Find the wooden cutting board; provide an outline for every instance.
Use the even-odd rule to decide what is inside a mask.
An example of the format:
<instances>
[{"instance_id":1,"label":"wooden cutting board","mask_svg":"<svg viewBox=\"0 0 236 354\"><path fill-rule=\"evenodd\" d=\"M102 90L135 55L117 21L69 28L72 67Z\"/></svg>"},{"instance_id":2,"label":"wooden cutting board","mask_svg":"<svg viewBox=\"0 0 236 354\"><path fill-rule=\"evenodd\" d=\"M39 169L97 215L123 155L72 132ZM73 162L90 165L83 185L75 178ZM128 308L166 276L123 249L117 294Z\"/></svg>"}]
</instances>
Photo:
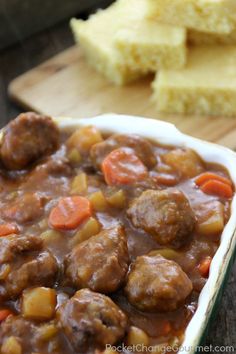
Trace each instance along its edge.
<instances>
[{"instance_id":1,"label":"wooden cutting board","mask_svg":"<svg viewBox=\"0 0 236 354\"><path fill-rule=\"evenodd\" d=\"M48 114L54 116L89 117L100 114L113 112L115 113L135 115L160 119L174 123L181 131L206 140L220 143L233 149L236 149L236 118L208 117L167 116L158 113L151 99L152 92L150 84L153 77L146 78L124 87L117 87L109 83L99 74L87 65L81 51L78 47L74 46L19 77L12 81L9 87L9 91L10 97L20 105L26 109Z\"/></svg>"}]
</instances>

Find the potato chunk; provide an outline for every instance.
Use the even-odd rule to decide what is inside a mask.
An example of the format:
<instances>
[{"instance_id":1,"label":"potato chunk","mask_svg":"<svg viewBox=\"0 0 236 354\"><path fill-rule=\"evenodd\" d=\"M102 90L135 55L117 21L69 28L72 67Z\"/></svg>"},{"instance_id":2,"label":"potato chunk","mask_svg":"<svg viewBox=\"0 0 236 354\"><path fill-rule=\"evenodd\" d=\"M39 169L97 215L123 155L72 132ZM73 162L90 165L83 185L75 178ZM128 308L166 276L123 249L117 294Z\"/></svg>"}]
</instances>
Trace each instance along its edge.
<instances>
[{"instance_id":1,"label":"potato chunk","mask_svg":"<svg viewBox=\"0 0 236 354\"><path fill-rule=\"evenodd\" d=\"M98 191L94 193L89 196L89 199L92 204L92 206L95 211L102 212L106 210L108 206L108 204L106 199L102 191L98 190L100 191Z\"/></svg>"},{"instance_id":2,"label":"potato chunk","mask_svg":"<svg viewBox=\"0 0 236 354\"><path fill-rule=\"evenodd\" d=\"M1 348L1 353L4 354L22 354L22 348L19 342L19 339L13 336L9 337L4 341L4 342Z\"/></svg>"},{"instance_id":3,"label":"potato chunk","mask_svg":"<svg viewBox=\"0 0 236 354\"><path fill-rule=\"evenodd\" d=\"M93 145L102 141L103 141L101 134L96 127L92 126L87 126L79 129L75 131L67 141L67 145L69 149L76 148L80 153L84 154L88 154L90 149Z\"/></svg>"},{"instance_id":4,"label":"potato chunk","mask_svg":"<svg viewBox=\"0 0 236 354\"><path fill-rule=\"evenodd\" d=\"M75 177L74 178L71 185L71 194L76 195L84 195L87 193L88 185L87 180L87 176L85 173L81 173Z\"/></svg>"},{"instance_id":5,"label":"potato chunk","mask_svg":"<svg viewBox=\"0 0 236 354\"><path fill-rule=\"evenodd\" d=\"M40 237L43 241L43 244L46 246L50 246L60 242L62 240L63 236L59 231L48 229L49 230L45 230L42 234L41 232Z\"/></svg>"},{"instance_id":6,"label":"potato chunk","mask_svg":"<svg viewBox=\"0 0 236 354\"><path fill-rule=\"evenodd\" d=\"M119 190L108 197L107 198L108 203L113 207L116 208L121 209L125 207L127 201L125 193L123 190Z\"/></svg>"},{"instance_id":7,"label":"potato chunk","mask_svg":"<svg viewBox=\"0 0 236 354\"><path fill-rule=\"evenodd\" d=\"M131 326L127 337L127 343L129 346L133 346L142 345L148 346L149 342L149 338L147 334L141 329L137 327Z\"/></svg>"},{"instance_id":8,"label":"potato chunk","mask_svg":"<svg viewBox=\"0 0 236 354\"><path fill-rule=\"evenodd\" d=\"M222 232L224 228L224 206L221 202L217 201L213 201L213 202L203 205L199 206L200 210L199 211L197 226L197 230L199 234L206 236L216 235Z\"/></svg>"},{"instance_id":9,"label":"potato chunk","mask_svg":"<svg viewBox=\"0 0 236 354\"><path fill-rule=\"evenodd\" d=\"M189 149L182 149L178 148L178 149L173 150L163 155L163 160L166 164L170 166L183 178L191 178L203 172L204 167L201 159L193 150Z\"/></svg>"},{"instance_id":10,"label":"potato chunk","mask_svg":"<svg viewBox=\"0 0 236 354\"><path fill-rule=\"evenodd\" d=\"M72 246L73 246L84 241L97 234L100 232L101 226L99 222L96 219L92 217L90 217L82 226L81 228L76 234L73 238L71 242Z\"/></svg>"},{"instance_id":11,"label":"potato chunk","mask_svg":"<svg viewBox=\"0 0 236 354\"><path fill-rule=\"evenodd\" d=\"M42 326L37 330L37 337L42 341L48 341L56 335L58 331L58 329L54 323L50 323Z\"/></svg>"},{"instance_id":12,"label":"potato chunk","mask_svg":"<svg viewBox=\"0 0 236 354\"><path fill-rule=\"evenodd\" d=\"M72 149L68 151L67 156L71 164L75 165L81 162L82 158L80 153L79 152L76 148L72 148Z\"/></svg>"},{"instance_id":13,"label":"potato chunk","mask_svg":"<svg viewBox=\"0 0 236 354\"><path fill-rule=\"evenodd\" d=\"M54 289L42 287L38 287L36 288L30 289L23 291L22 308L22 313L24 317L28 319L41 320L48 320L52 318L55 312L56 302L56 293Z\"/></svg>"}]
</instances>

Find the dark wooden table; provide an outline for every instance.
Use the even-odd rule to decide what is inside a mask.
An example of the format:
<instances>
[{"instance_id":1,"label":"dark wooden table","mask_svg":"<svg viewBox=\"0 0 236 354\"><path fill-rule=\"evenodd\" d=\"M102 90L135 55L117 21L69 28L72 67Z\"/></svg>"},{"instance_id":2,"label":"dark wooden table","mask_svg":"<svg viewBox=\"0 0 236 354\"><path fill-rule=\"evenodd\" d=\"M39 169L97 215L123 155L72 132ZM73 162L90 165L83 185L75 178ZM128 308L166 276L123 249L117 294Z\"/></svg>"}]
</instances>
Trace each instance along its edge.
<instances>
[{"instance_id":1,"label":"dark wooden table","mask_svg":"<svg viewBox=\"0 0 236 354\"><path fill-rule=\"evenodd\" d=\"M0 125L3 126L11 119L21 112L21 109L10 101L7 94L7 87L9 82L18 75L34 67L49 58L65 49L73 44L73 39L68 27L68 23L64 23L31 38L20 44L0 52ZM224 293L219 312L210 329L206 341L206 345L219 346L234 346L236 351L236 263L232 271Z\"/></svg>"}]
</instances>

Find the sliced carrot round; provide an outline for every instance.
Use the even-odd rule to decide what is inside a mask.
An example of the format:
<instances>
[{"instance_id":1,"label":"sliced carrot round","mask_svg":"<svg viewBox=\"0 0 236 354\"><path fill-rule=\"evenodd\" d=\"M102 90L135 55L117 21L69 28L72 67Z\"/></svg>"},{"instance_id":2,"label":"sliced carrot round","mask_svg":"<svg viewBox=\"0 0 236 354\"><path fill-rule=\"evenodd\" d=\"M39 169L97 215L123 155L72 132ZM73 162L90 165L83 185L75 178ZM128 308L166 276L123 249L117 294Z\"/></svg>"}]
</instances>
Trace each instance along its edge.
<instances>
[{"instance_id":1,"label":"sliced carrot round","mask_svg":"<svg viewBox=\"0 0 236 354\"><path fill-rule=\"evenodd\" d=\"M195 180L196 185L200 186L204 184L206 182L210 180L216 180L226 184L230 186L232 186L232 181L231 183L230 179L224 177L215 173L211 172L207 172L198 176Z\"/></svg>"},{"instance_id":2,"label":"sliced carrot round","mask_svg":"<svg viewBox=\"0 0 236 354\"><path fill-rule=\"evenodd\" d=\"M217 180L210 180L206 182L199 188L204 192L204 193L212 195L216 195L223 198L232 198L233 194L233 190L231 186L227 184Z\"/></svg>"},{"instance_id":3,"label":"sliced carrot round","mask_svg":"<svg viewBox=\"0 0 236 354\"><path fill-rule=\"evenodd\" d=\"M7 309L2 309L4 310L0 310L0 323L3 321L9 316L13 314L12 311L11 311Z\"/></svg>"},{"instance_id":4,"label":"sliced carrot round","mask_svg":"<svg viewBox=\"0 0 236 354\"><path fill-rule=\"evenodd\" d=\"M210 267L212 260L213 259L209 256L202 260L198 267L199 273L200 271L201 276L207 278L209 274Z\"/></svg>"},{"instance_id":5,"label":"sliced carrot round","mask_svg":"<svg viewBox=\"0 0 236 354\"><path fill-rule=\"evenodd\" d=\"M127 148L120 148L111 152L103 161L102 165L102 169L105 179L106 183L109 185L128 185L144 179L149 175L147 169L140 159L139 159L131 149Z\"/></svg>"},{"instance_id":6,"label":"sliced carrot round","mask_svg":"<svg viewBox=\"0 0 236 354\"><path fill-rule=\"evenodd\" d=\"M0 237L5 236L12 234L17 234L19 230L18 229L16 225L9 223L5 223L7 224L0 224Z\"/></svg>"},{"instance_id":7,"label":"sliced carrot round","mask_svg":"<svg viewBox=\"0 0 236 354\"><path fill-rule=\"evenodd\" d=\"M178 181L177 177L174 176L169 174L165 174L161 173L163 174L159 174L153 177L154 182L155 182L159 185L163 185L171 187L176 185L178 182Z\"/></svg>"},{"instance_id":8,"label":"sliced carrot round","mask_svg":"<svg viewBox=\"0 0 236 354\"><path fill-rule=\"evenodd\" d=\"M90 201L86 197L74 196L72 197L66 197L61 199L58 203L52 210L49 216L49 223L52 227L56 229L67 230L71 230L77 228L86 218L90 217L92 213Z\"/></svg>"}]
</instances>

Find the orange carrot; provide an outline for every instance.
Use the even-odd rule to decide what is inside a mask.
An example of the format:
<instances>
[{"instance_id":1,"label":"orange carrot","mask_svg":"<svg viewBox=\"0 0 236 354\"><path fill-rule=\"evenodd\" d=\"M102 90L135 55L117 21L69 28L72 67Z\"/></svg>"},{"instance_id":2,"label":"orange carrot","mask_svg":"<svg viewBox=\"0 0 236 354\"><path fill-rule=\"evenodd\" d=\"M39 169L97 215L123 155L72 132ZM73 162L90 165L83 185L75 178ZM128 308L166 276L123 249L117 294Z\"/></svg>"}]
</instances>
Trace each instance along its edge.
<instances>
[{"instance_id":1,"label":"orange carrot","mask_svg":"<svg viewBox=\"0 0 236 354\"><path fill-rule=\"evenodd\" d=\"M77 228L82 222L92 214L91 206L90 202L87 198L78 196L71 197L66 197L61 199L58 203L52 210L49 216L49 223L54 229L71 230Z\"/></svg>"},{"instance_id":2,"label":"orange carrot","mask_svg":"<svg viewBox=\"0 0 236 354\"><path fill-rule=\"evenodd\" d=\"M168 335L171 331L172 328L170 323L168 320L164 322L163 325L162 330L162 334L163 336Z\"/></svg>"},{"instance_id":3,"label":"orange carrot","mask_svg":"<svg viewBox=\"0 0 236 354\"><path fill-rule=\"evenodd\" d=\"M200 263L198 267L200 273L202 277L203 277L207 278L209 274L210 264L211 266L212 259L209 255L208 257L204 258Z\"/></svg>"},{"instance_id":4,"label":"orange carrot","mask_svg":"<svg viewBox=\"0 0 236 354\"><path fill-rule=\"evenodd\" d=\"M223 198L232 198L233 194L233 190L231 186L227 184L217 180L210 180L206 182L199 188L205 193L208 194L216 195Z\"/></svg>"},{"instance_id":5,"label":"orange carrot","mask_svg":"<svg viewBox=\"0 0 236 354\"><path fill-rule=\"evenodd\" d=\"M226 184L230 186L232 186L232 181L231 183L230 179L224 177L212 172L207 172L198 176L195 180L196 185L200 186L204 184L206 182L212 180L216 180Z\"/></svg>"},{"instance_id":6,"label":"orange carrot","mask_svg":"<svg viewBox=\"0 0 236 354\"><path fill-rule=\"evenodd\" d=\"M111 152L103 161L102 165L102 169L105 179L106 183L109 185L128 185L144 179L149 175L147 169L140 159L136 156L132 150L128 148L120 148Z\"/></svg>"},{"instance_id":7,"label":"orange carrot","mask_svg":"<svg viewBox=\"0 0 236 354\"><path fill-rule=\"evenodd\" d=\"M153 178L155 182L159 185L163 185L171 187L176 185L178 182L177 178L174 176L167 174L159 174L153 177Z\"/></svg>"},{"instance_id":8,"label":"orange carrot","mask_svg":"<svg viewBox=\"0 0 236 354\"><path fill-rule=\"evenodd\" d=\"M7 309L2 309L4 310L0 310L0 323L6 319L9 315L13 314L12 311L11 311Z\"/></svg>"},{"instance_id":9,"label":"orange carrot","mask_svg":"<svg viewBox=\"0 0 236 354\"><path fill-rule=\"evenodd\" d=\"M8 223L4 224L0 224L0 237L18 233L18 228L13 224Z\"/></svg>"}]
</instances>

